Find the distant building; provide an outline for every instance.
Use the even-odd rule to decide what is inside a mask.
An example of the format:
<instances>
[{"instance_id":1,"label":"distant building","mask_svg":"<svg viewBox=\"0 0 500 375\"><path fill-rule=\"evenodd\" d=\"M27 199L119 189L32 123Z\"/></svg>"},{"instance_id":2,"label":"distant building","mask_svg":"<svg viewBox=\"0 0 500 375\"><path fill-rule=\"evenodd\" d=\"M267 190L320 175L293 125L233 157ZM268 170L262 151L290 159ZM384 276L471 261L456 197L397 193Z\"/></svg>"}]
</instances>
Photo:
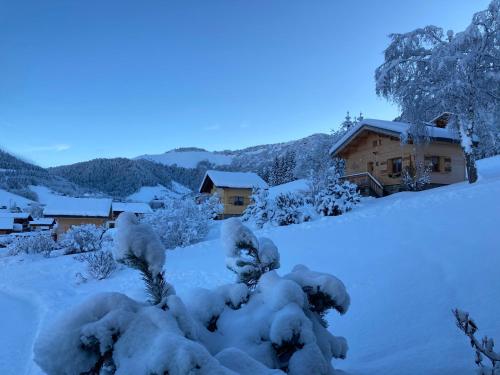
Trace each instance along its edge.
<instances>
[{"instance_id":1,"label":"distant building","mask_svg":"<svg viewBox=\"0 0 500 375\"><path fill-rule=\"evenodd\" d=\"M425 126L425 132L428 142L416 145L408 135L411 127L409 123L368 119L363 120L351 129L331 148L330 153L332 157L338 157L345 160L345 178L357 184L361 192L367 195L380 196L400 191L402 173L405 168L415 167L419 162L430 168L431 175L430 187L445 185L466 180L465 159L458 135L445 127L450 116L450 113L444 113ZM401 142L402 137L408 138L407 142Z\"/></svg>"},{"instance_id":2,"label":"distant building","mask_svg":"<svg viewBox=\"0 0 500 375\"><path fill-rule=\"evenodd\" d=\"M116 219L121 212L130 212L136 214L136 216L142 216L147 214L151 214L153 212L150 205L145 203L135 202L112 202L112 214L113 220L117 220Z\"/></svg>"},{"instance_id":3,"label":"distant building","mask_svg":"<svg viewBox=\"0 0 500 375\"><path fill-rule=\"evenodd\" d=\"M9 234L13 232L14 232L14 219L11 217L0 217L0 235Z\"/></svg>"},{"instance_id":4,"label":"distant building","mask_svg":"<svg viewBox=\"0 0 500 375\"><path fill-rule=\"evenodd\" d=\"M58 240L71 226L86 224L105 225L112 217L112 199L80 198L59 197L48 203L44 210L44 217L54 218L57 224L55 231Z\"/></svg>"},{"instance_id":5,"label":"distant building","mask_svg":"<svg viewBox=\"0 0 500 375\"><path fill-rule=\"evenodd\" d=\"M13 212L9 210L0 210L0 218L12 218L14 223L14 231L18 232L29 231L29 221L33 220L31 214L27 212Z\"/></svg>"},{"instance_id":6,"label":"distant building","mask_svg":"<svg viewBox=\"0 0 500 375\"><path fill-rule=\"evenodd\" d=\"M203 194L218 194L224 207L223 212L220 218L226 218L241 215L245 209L251 202L251 196L253 187L265 188L269 187L264 180L256 174L251 172L231 172L210 170L206 172L198 191Z\"/></svg>"},{"instance_id":7,"label":"distant building","mask_svg":"<svg viewBox=\"0 0 500 375\"><path fill-rule=\"evenodd\" d=\"M53 228L55 224L55 218L46 217L45 218L41 218L35 219L29 222L30 229L33 231L40 231L49 230L53 229Z\"/></svg>"}]
</instances>

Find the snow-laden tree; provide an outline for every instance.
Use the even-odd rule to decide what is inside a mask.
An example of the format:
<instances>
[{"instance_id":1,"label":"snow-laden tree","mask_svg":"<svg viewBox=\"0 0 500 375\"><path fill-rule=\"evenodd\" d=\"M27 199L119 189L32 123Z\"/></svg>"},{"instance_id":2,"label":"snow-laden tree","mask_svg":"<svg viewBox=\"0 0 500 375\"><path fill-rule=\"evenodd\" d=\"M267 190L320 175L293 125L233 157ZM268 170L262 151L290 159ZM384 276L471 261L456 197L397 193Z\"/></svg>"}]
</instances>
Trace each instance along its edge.
<instances>
[{"instance_id":1,"label":"snow-laden tree","mask_svg":"<svg viewBox=\"0 0 500 375\"><path fill-rule=\"evenodd\" d=\"M421 162L417 162L416 166L412 166L404 168L402 174L402 184L405 189L409 191L419 191L423 190L426 186L430 184L431 180L431 168L425 165Z\"/></svg>"},{"instance_id":2,"label":"snow-laden tree","mask_svg":"<svg viewBox=\"0 0 500 375\"><path fill-rule=\"evenodd\" d=\"M178 247L184 247L203 240L207 235L210 228L211 219L208 217L213 215L217 205L215 204L209 208L204 204L198 205L190 196L183 199L168 201L165 207L157 210L153 213L145 216L142 221L150 225L160 238L165 248L170 249Z\"/></svg>"},{"instance_id":3,"label":"snow-laden tree","mask_svg":"<svg viewBox=\"0 0 500 375\"><path fill-rule=\"evenodd\" d=\"M221 230L221 236L226 253L226 266L237 275L237 281L246 285L251 288L254 288L262 274L271 270L279 268L280 264L279 254L277 248L271 240L265 237L257 238L249 228L242 224L240 220L236 218L232 218L225 221Z\"/></svg>"},{"instance_id":4,"label":"snow-laden tree","mask_svg":"<svg viewBox=\"0 0 500 375\"><path fill-rule=\"evenodd\" d=\"M272 223L278 226L284 226L292 224L298 224L306 221L310 221L312 217L311 209L307 202L304 194L293 192L285 192L277 195L274 199L272 209Z\"/></svg>"},{"instance_id":5,"label":"snow-laden tree","mask_svg":"<svg viewBox=\"0 0 500 375\"><path fill-rule=\"evenodd\" d=\"M295 180L296 158L295 152L289 151L283 155L275 157L267 173L268 181L271 186L280 185Z\"/></svg>"},{"instance_id":6,"label":"snow-laden tree","mask_svg":"<svg viewBox=\"0 0 500 375\"><path fill-rule=\"evenodd\" d=\"M136 215L128 212L123 212L118 217L116 221L116 245L113 249L115 259L141 271L142 277L146 284L151 303L155 305L163 303L166 297L174 292L172 286L165 281L163 268L165 263L165 249L158 236L148 224L140 223Z\"/></svg>"},{"instance_id":7,"label":"snow-laden tree","mask_svg":"<svg viewBox=\"0 0 500 375\"><path fill-rule=\"evenodd\" d=\"M219 194L217 193L211 195L205 200L201 204L200 208L207 218L208 219L215 219L223 212L224 208Z\"/></svg>"},{"instance_id":8,"label":"snow-laden tree","mask_svg":"<svg viewBox=\"0 0 500 375\"><path fill-rule=\"evenodd\" d=\"M457 326L470 340L470 344L474 351L475 361L476 364L479 368L478 375L500 375L500 352L494 352L494 340L486 336L480 341L475 337L478 327L472 318L470 318L469 313L455 308L452 312L455 317ZM482 363L485 357L490 363L491 367Z\"/></svg>"},{"instance_id":9,"label":"snow-laden tree","mask_svg":"<svg viewBox=\"0 0 500 375\"><path fill-rule=\"evenodd\" d=\"M361 197L358 191L358 187L354 184L346 180L342 180L339 174L335 168L332 168L323 178L318 185L315 190L311 192L313 202L317 212L324 216L336 216L341 215L346 212L352 210L354 206L360 202Z\"/></svg>"},{"instance_id":10,"label":"snow-laden tree","mask_svg":"<svg viewBox=\"0 0 500 375\"><path fill-rule=\"evenodd\" d=\"M470 183L476 181L475 154L500 153L500 145L496 143L498 139L498 125L500 121L500 52L498 45L500 38L500 0L493 0L487 9L475 14L470 25L462 32L455 34L451 31L445 32L439 27L429 26L402 34L390 34L391 42L385 51L385 61L375 72L377 94L382 96L398 104L402 112L400 119L414 123L423 123L446 111L453 114L449 126L459 133L466 158L468 176Z\"/></svg>"},{"instance_id":11,"label":"snow-laden tree","mask_svg":"<svg viewBox=\"0 0 500 375\"><path fill-rule=\"evenodd\" d=\"M265 188L254 188L252 192L251 200L251 204L247 206L244 212L242 217L242 221L248 222L252 222L258 228L262 228L266 223L270 221L272 212L271 211L271 204L269 196L269 191Z\"/></svg>"},{"instance_id":12,"label":"snow-laden tree","mask_svg":"<svg viewBox=\"0 0 500 375\"><path fill-rule=\"evenodd\" d=\"M63 235L62 246L65 247L65 254L74 254L87 252L100 250L101 249L105 228L101 226L97 226L93 224L74 225Z\"/></svg>"}]
</instances>

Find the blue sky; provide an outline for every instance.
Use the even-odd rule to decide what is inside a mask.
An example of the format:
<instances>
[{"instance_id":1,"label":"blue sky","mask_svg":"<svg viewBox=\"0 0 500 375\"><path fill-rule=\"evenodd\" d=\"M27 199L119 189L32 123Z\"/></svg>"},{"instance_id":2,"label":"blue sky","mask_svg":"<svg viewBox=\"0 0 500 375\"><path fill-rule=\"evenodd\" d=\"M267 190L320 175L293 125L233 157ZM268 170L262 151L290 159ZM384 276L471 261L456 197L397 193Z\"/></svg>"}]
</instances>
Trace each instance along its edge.
<instances>
[{"instance_id":1,"label":"blue sky","mask_svg":"<svg viewBox=\"0 0 500 375\"><path fill-rule=\"evenodd\" d=\"M59 165L101 157L132 157L146 153L160 153L176 147L195 146L213 150L234 149L259 144L292 140L318 132L327 132L341 122L347 110L364 113L366 117L391 119L397 115L397 109L375 95L373 73L382 60L390 32L406 32L429 23L459 31L468 25L473 13L487 7L488 0L394 0L362 1L306 0L205 0L154 1L50 0L46 1L0 0L0 146L43 166Z\"/></svg>"}]
</instances>

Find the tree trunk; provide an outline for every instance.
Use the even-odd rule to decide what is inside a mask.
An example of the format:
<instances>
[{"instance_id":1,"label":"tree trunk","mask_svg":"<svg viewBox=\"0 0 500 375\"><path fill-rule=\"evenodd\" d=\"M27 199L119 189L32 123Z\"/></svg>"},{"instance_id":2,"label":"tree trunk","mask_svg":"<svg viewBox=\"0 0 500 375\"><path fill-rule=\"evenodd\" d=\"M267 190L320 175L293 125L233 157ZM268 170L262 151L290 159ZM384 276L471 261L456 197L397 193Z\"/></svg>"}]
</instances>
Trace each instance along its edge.
<instances>
[{"instance_id":1,"label":"tree trunk","mask_svg":"<svg viewBox=\"0 0 500 375\"><path fill-rule=\"evenodd\" d=\"M466 165L467 175L469 183L473 183L477 181L478 177L474 154L470 152L465 152Z\"/></svg>"}]
</instances>

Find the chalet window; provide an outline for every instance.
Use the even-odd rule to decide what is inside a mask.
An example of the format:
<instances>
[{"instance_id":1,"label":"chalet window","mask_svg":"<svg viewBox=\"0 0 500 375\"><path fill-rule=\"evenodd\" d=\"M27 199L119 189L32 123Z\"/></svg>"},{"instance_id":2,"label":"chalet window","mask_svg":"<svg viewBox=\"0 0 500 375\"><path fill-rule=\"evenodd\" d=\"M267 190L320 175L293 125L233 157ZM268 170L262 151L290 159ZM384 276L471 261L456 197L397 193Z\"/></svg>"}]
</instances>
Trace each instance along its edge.
<instances>
[{"instance_id":1,"label":"chalet window","mask_svg":"<svg viewBox=\"0 0 500 375\"><path fill-rule=\"evenodd\" d=\"M431 171L434 172L440 172L440 157L438 156L426 156L424 160L426 166L430 167Z\"/></svg>"},{"instance_id":2,"label":"chalet window","mask_svg":"<svg viewBox=\"0 0 500 375\"><path fill-rule=\"evenodd\" d=\"M377 140L375 140L372 142L372 146L375 147L376 147L378 143Z\"/></svg>"},{"instance_id":3,"label":"chalet window","mask_svg":"<svg viewBox=\"0 0 500 375\"><path fill-rule=\"evenodd\" d=\"M233 204L237 206L243 206L244 204L244 197L240 196L234 196L233 199Z\"/></svg>"},{"instance_id":4,"label":"chalet window","mask_svg":"<svg viewBox=\"0 0 500 375\"><path fill-rule=\"evenodd\" d=\"M393 158L388 161L388 166L389 166L388 170L393 174L400 174L402 171L402 158Z\"/></svg>"},{"instance_id":5,"label":"chalet window","mask_svg":"<svg viewBox=\"0 0 500 375\"><path fill-rule=\"evenodd\" d=\"M444 171L447 172L451 172L452 170L451 158L447 157L445 158L444 159Z\"/></svg>"}]
</instances>

